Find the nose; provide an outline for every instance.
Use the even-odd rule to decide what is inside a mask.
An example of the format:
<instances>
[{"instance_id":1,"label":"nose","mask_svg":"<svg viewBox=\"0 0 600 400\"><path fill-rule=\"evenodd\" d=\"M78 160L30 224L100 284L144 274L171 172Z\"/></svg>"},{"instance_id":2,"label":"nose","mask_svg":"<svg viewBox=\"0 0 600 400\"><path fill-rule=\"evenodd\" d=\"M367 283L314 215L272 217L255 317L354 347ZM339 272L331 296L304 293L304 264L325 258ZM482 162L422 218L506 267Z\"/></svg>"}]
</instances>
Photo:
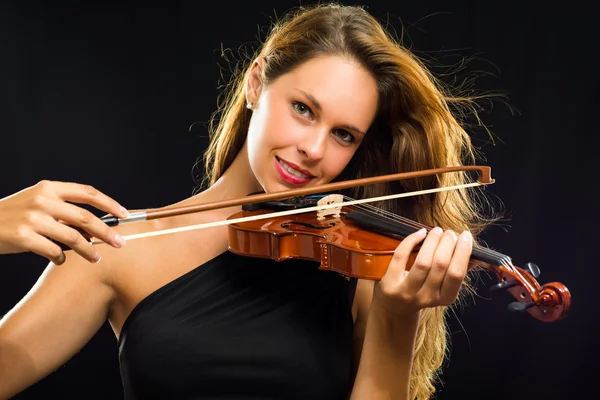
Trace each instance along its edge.
<instances>
[{"instance_id":1,"label":"nose","mask_svg":"<svg viewBox=\"0 0 600 400\"><path fill-rule=\"evenodd\" d=\"M302 139L298 142L297 147L298 151L308 160L315 161L322 159L324 155L329 133L328 129L323 128L319 129L315 127L314 129L308 130Z\"/></svg>"}]
</instances>

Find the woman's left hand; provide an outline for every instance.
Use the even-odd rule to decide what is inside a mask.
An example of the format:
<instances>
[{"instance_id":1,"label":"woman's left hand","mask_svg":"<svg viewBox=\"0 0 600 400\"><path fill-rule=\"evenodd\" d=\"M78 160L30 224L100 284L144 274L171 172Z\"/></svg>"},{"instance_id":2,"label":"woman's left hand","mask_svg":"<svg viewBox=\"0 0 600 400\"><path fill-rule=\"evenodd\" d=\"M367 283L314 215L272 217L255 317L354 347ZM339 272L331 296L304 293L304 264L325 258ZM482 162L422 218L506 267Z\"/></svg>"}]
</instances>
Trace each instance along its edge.
<instances>
[{"instance_id":1,"label":"woman's left hand","mask_svg":"<svg viewBox=\"0 0 600 400\"><path fill-rule=\"evenodd\" d=\"M437 226L428 233L423 229L404 238L395 251L391 262L385 274L380 281L376 283L374 290L373 305L388 313L392 316L400 316L417 313L421 309L429 307L444 306L452 304L457 297L468 269L472 248L472 235L466 231L459 236L451 230L444 231ZM412 266L409 265L411 254L421 242L421 246Z\"/></svg>"}]
</instances>

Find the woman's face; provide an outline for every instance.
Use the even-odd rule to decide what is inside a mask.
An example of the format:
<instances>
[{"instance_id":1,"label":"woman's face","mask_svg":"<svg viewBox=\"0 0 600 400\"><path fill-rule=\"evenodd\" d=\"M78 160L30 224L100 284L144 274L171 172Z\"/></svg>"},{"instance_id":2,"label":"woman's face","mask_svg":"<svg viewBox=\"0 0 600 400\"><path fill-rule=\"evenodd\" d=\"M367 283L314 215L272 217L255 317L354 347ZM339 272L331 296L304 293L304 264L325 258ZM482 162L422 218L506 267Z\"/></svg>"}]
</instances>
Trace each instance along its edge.
<instances>
[{"instance_id":1,"label":"woman's face","mask_svg":"<svg viewBox=\"0 0 600 400\"><path fill-rule=\"evenodd\" d=\"M248 84L248 100L254 104L247 140L249 164L258 182L267 193L305 186L312 186L328 183L341 173L351 159L375 117L378 104L377 84L372 75L350 59L337 56L322 56L309 61L261 88L257 77L259 72L256 64Z\"/></svg>"}]
</instances>

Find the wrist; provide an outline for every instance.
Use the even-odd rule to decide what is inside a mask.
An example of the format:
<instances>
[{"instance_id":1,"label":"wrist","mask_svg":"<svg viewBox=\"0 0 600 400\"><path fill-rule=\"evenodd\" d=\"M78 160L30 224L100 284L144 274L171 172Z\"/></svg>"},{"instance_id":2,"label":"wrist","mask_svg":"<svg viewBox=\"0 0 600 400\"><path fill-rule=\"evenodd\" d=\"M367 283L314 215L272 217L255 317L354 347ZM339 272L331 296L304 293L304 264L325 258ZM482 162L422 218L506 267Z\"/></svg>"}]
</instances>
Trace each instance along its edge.
<instances>
[{"instance_id":1,"label":"wrist","mask_svg":"<svg viewBox=\"0 0 600 400\"><path fill-rule=\"evenodd\" d=\"M383 295L380 291L375 288L371 305L370 312L374 313L379 318L383 320L396 321L406 320L407 322L415 319L418 320L420 313L420 308L414 306L414 305L405 303L397 299Z\"/></svg>"},{"instance_id":2,"label":"wrist","mask_svg":"<svg viewBox=\"0 0 600 400\"><path fill-rule=\"evenodd\" d=\"M369 318L379 325L385 326L393 329L399 327L403 329L417 325L420 317L420 310L415 308L393 306L384 301L378 301L374 298L369 312Z\"/></svg>"}]
</instances>

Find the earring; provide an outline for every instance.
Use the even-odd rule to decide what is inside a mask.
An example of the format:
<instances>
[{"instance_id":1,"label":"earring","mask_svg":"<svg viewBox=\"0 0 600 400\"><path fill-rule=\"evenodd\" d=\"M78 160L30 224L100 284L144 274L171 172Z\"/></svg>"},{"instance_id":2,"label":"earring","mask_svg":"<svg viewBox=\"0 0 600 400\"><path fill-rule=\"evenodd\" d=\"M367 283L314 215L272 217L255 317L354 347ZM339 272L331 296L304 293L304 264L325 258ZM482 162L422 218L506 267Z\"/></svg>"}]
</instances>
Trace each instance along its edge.
<instances>
[{"instance_id":1,"label":"earring","mask_svg":"<svg viewBox=\"0 0 600 400\"><path fill-rule=\"evenodd\" d=\"M248 102L246 106L248 109L252 109L253 105L253 104L252 102Z\"/></svg>"}]
</instances>

